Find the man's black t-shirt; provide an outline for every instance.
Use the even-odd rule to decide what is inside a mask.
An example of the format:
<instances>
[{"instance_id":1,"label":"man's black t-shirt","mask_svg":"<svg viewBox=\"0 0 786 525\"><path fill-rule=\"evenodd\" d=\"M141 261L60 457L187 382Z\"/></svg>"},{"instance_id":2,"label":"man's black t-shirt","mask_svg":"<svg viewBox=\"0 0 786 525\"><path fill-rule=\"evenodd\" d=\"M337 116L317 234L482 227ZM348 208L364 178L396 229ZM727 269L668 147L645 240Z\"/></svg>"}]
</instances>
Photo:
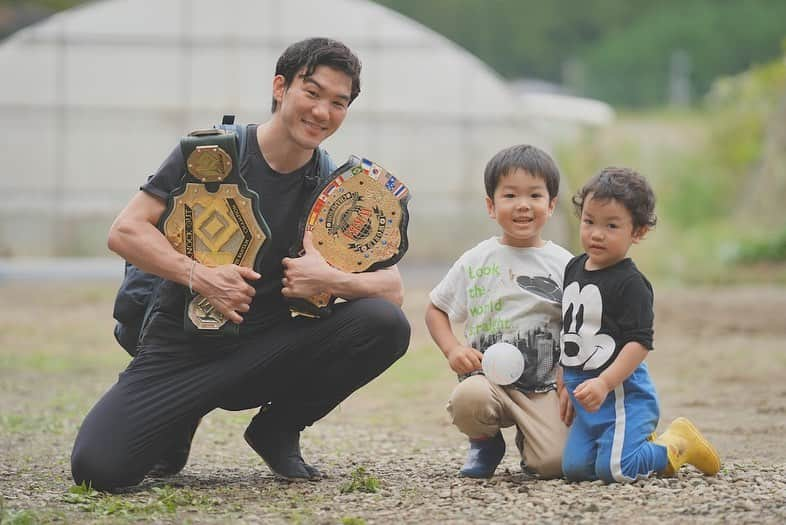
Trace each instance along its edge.
<instances>
[{"instance_id":1,"label":"man's black t-shirt","mask_svg":"<svg viewBox=\"0 0 786 525\"><path fill-rule=\"evenodd\" d=\"M304 212L305 201L309 198L311 188L303 182L306 176L313 176L316 165L317 151L310 161L293 172L284 174L274 171L264 158L257 142L255 123L246 127L246 153L240 163L240 170L250 189L259 194L261 212L271 232L271 238L267 240L260 268L255 269L263 275L259 280L250 283L257 289L249 312L245 313L240 333L246 333L269 327L290 316L288 307L281 293L283 272L281 260L289 255L289 251L298 239L299 222ZM185 297L182 287L173 282L165 281L159 295L159 302L151 318L147 334L179 338L176 334L182 334ZM172 191L182 185L184 163L181 150L178 144L158 170L141 189L165 201Z\"/></svg>"}]
</instances>

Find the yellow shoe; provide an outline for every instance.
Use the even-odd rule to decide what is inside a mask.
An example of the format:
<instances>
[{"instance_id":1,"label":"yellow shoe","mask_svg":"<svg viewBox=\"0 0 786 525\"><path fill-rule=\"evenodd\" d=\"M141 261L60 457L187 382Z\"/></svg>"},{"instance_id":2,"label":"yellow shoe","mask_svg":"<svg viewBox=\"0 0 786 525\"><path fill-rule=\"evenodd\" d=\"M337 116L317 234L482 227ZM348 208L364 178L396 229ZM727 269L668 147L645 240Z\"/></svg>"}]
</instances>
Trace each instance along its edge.
<instances>
[{"instance_id":1,"label":"yellow shoe","mask_svg":"<svg viewBox=\"0 0 786 525\"><path fill-rule=\"evenodd\" d=\"M694 466L706 475L716 475L720 469L720 458L714 447L705 439L694 425L687 419L681 416L673 421L662 435L652 442L666 447L668 455L668 466L660 473L667 476L673 476L683 464L689 464Z\"/></svg>"}]
</instances>

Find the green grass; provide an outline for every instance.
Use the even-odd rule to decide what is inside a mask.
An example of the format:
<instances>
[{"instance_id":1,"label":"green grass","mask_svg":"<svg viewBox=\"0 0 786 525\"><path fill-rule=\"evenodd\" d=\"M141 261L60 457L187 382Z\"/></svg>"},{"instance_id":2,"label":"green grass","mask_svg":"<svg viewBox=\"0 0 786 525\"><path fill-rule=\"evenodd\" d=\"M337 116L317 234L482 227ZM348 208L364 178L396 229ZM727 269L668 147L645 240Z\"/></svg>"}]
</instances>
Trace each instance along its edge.
<instances>
[{"instance_id":1,"label":"green grass","mask_svg":"<svg viewBox=\"0 0 786 525\"><path fill-rule=\"evenodd\" d=\"M129 356L125 354L118 348L109 349L105 352L96 353L92 355L68 354L67 350L55 351L49 351L19 352L20 348L17 345L17 352L5 354L0 354L0 368L9 371L13 370L18 371L24 370L48 373L57 373L70 374L84 372L105 370L109 368L115 368L119 370L125 367L130 360Z\"/></svg>"},{"instance_id":2,"label":"green grass","mask_svg":"<svg viewBox=\"0 0 786 525\"><path fill-rule=\"evenodd\" d=\"M207 510L220 505L220 501L215 498L209 498L188 489L180 488L174 488L168 485L151 488L139 502L125 496L108 494L96 491L87 485L72 486L63 497L63 502L72 505L80 511L94 516L108 517L106 516L129 518L153 518L175 513L179 511L191 509Z\"/></svg>"},{"instance_id":3,"label":"green grass","mask_svg":"<svg viewBox=\"0 0 786 525\"><path fill-rule=\"evenodd\" d=\"M341 521L342 525L365 525L366 521L361 518L357 517L343 517Z\"/></svg>"},{"instance_id":4,"label":"green grass","mask_svg":"<svg viewBox=\"0 0 786 525\"><path fill-rule=\"evenodd\" d=\"M35 525L42 522L37 513L31 510L12 510L6 508L4 498L0 495L0 524L5 525Z\"/></svg>"},{"instance_id":5,"label":"green grass","mask_svg":"<svg viewBox=\"0 0 786 525\"><path fill-rule=\"evenodd\" d=\"M366 472L365 467L357 467L350 475L349 481L341 486L340 491L343 494L355 492L370 493L377 493L380 487L380 481L375 477Z\"/></svg>"},{"instance_id":6,"label":"green grass","mask_svg":"<svg viewBox=\"0 0 786 525\"><path fill-rule=\"evenodd\" d=\"M0 431L9 434L13 434L41 432L51 434L59 434L64 431L65 425L61 418L56 418L46 414L25 414L4 414L0 415Z\"/></svg>"}]
</instances>

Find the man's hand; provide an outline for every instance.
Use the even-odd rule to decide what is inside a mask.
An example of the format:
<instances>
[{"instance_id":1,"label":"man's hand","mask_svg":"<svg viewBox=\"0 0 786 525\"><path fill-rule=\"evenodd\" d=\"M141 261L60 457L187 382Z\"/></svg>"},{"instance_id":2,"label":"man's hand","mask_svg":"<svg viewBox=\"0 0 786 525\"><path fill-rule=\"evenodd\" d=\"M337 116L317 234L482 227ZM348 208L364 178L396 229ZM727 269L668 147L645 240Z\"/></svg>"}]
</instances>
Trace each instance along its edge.
<instances>
[{"instance_id":1,"label":"man's hand","mask_svg":"<svg viewBox=\"0 0 786 525\"><path fill-rule=\"evenodd\" d=\"M282 262L284 270L282 294L286 297L297 298L309 298L326 291L331 280L335 278L335 273L339 271L328 264L313 244L311 232L306 230L303 241L304 254L297 258L284 258Z\"/></svg>"},{"instance_id":2,"label":"man's hand","mask_svg":"<svg viewBox=\"0 0 786 525\"><path fill-rule=\"evenodd\" d=\"M600 377L596 377L583 382L573 392L575 399L589 412L596 412L600 407L606 398L610 389L608 384Z\"/></svg>"},{"instance_id":3,"label":"man's hand","mask_svg":"<svg viewBox=\"0 0 786 525\"><path fill-rule=\"evenodd\" d=\"M242 313L249 311L251 302L255 294L255 289L247 282L259 279L262 275L249 268L231 264L212 268L200 265L196 265L199 269L198 276L195 271L195 285L191 287L204 297L222 314L230 321L239 325L243 320Z\"/></svg>"},{"instance_id":4,"label":"man's hand","mask_svg":"<svg viewBox=\"0 0 786 525\"><path fill-rule=\"evenodd\" d=\"M483 354L476 349L462 345L458 345L450 350L446 357L452 370L461 375L467 374L481 368L481 362Z\"/></svg>"}]
</instances>

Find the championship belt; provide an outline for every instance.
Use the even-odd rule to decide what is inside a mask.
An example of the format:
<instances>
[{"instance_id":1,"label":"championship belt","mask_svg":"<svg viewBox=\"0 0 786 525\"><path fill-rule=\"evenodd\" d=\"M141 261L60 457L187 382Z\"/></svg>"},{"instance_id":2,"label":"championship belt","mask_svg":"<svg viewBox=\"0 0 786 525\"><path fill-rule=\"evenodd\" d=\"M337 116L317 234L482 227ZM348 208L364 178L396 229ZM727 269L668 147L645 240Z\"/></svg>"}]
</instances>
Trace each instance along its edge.
<instances>
[{"instance_id":1,"label":"championship belt","mask_svg":"<svg viewBox=\"0 0 786 525\"><path fill-rule=\"evenodd\" d=\"M202 264L211 267L227 264L258 268L266 241L270 236L270 231L261 214L258 194L249 188L240 174L236 134L219 129L194 131L180 141L186 167L181 186L172 192L167 201L167 207L158 226L175 249ZM186 291L187 296L184 319L185 332L203 335L238 335L240 326L229 321L202 296Z\"/></svg>"},{"instance_id":2,"label":"championship belt","mask_svg":"<svg viewBox=\"0 0 786 525\"><path fill-rule=\"evenodd\" d=\"M328 263L334 267L347 272L356 273L375 270L393 265L401 259L408 248L407 229L409 215L406 207L410 197L409 189L388 171L369 160L351 155L348 161L334 171L326 182L315 190L316 195L306 216L302 231L311 231L314 246ZM329 315L336 298L325 293L306 299L290 299L289 303L292 314L316 317Z\"/></svg>"}]
</instances>

